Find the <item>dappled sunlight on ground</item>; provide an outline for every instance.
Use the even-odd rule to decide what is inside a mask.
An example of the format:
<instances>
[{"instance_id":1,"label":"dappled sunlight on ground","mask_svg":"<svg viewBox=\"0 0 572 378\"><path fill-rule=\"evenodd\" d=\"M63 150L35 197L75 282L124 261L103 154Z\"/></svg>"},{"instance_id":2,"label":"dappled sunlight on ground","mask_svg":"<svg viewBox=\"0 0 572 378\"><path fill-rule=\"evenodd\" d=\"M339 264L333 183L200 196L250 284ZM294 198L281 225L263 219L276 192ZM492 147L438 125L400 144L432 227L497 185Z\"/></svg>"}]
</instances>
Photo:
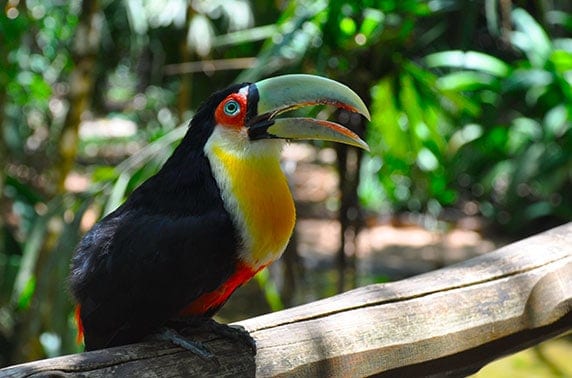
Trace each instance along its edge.
<instances>
[{"instance_id":1,"label":"dappled sunlight on ground","mask_svg":"<svg viewBox=\"0 0 572 378\"><path fill-rule=\"evenodd\" d=\"M390 225L384 225L369 228L361 232L359 236L358 253L361 258L360 262L361 270L364 274L384 275L393 280L404 278L465 260L490 251L496 248L496 243L486 239L475 231L456 229L446 232L429 231L420 227L411 226L398 228Z\"/></svg>"},{"instance_id":2,"label":"dappled sunlight on ground","mask_svg":"<svg viewBox=\"0 0 572 378\"><path fill-rule=\"evenodd\" d=\"M432 270L477 256L497 248L501 243L487 239L468 225L474 227L475 221L464 220L460 227L453 225L448 231L431 231L414 224L396 225L390 222L373 219L358 235L357 242L358 270L360 275L382 276L390 280L400 279ZM335 159L335 150L326 148L318 150L307 144L290 144L285 147L284 157L290 170L289 174L297 204L298 218L296 230L297 234L298 252L302 257L306 267L334 268L340 241L340 226L336 218L339 199L338 184L339 179L334 165Z\"/></svg>"},{"instance_id":3,"label":"dappled sunlight on ground","mask_svg":"<svg viewBox=\"0 0 572 378\"><path fill-rule=\"evenodd\" d=\"M446 232L432 232L418 226L398 227L390 225L380 225L363 229L358 236L358 247L359 269L362 274L384 275L393 280L403 278L435 269L471 258L490 251L497 247L497 243L486 239L475 231L456 229ZM335 220L323 219L299 219L297 225L298 250L308 268L315 266L333 266L335 262L335 255L339 249L340 231L339 223Z\"/></svg>"}]
</instances>

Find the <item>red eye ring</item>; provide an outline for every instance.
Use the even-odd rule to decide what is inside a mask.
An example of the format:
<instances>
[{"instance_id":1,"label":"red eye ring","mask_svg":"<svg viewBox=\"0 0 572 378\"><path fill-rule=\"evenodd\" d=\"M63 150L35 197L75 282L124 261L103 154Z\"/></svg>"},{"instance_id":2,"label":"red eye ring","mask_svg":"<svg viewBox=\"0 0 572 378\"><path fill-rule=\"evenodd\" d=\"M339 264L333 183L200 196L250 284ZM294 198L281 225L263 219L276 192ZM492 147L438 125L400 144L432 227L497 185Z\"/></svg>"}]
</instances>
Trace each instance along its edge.
<instances>
[{"instance_id":1,"label":"red eye ring","mask_svg":"<svg viewBox=\"0 0 572 378\"><path fill-rule=\"evenodd\" d=\"M225 127L234 128L239 128L244 127L247 105L247 97L246 93L237 92L239 93L233 93L226 97L217 107L215 111L215 119L218 124Z\"/></svg>"}]
</instances>

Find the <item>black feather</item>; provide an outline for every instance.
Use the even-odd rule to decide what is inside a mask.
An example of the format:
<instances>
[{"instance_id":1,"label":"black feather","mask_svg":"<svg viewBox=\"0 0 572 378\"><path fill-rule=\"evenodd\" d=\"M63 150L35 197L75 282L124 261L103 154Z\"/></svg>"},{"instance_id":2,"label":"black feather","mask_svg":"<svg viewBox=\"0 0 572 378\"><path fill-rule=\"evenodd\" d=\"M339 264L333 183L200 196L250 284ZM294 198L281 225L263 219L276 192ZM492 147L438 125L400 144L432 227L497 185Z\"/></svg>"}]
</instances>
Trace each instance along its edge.
<instances>
[{"instance_id":1,"label":"black feather","mask_svg":"<svg viewBox=\"0 0 572 378\"><path fill-rule=\"evenodd\" d=\"M86 348L90 350L136 342L155 331L200 295L215 289L233 273L237 262L237 251L240 245L239 236L229 215L224 208L219 189L212 175L209 162L202 149L215 128L214 109L228 95L246 84L239 84L214 94L200 107L182 141L158 173L135 190L123 205L96 224L81 241L72 260L70 283L72 293L80 305Z\"/></svg>"}]
</instances>

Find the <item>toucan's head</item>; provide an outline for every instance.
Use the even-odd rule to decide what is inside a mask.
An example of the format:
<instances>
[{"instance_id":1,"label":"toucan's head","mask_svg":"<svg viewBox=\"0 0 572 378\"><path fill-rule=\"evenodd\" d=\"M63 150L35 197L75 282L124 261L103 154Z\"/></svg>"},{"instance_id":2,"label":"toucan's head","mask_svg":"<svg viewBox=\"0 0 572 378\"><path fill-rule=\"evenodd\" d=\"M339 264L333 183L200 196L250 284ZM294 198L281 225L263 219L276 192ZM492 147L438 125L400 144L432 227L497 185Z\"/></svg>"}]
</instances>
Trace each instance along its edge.
<instances>
[{"instance_id":1,"label":"toucan's head","mask_svg":"<svg viewBox=\"0 0 572 378\"><path fill-rule=\"evenodd\" d=\"M307 75L286 75L251 83L237 84L214 94L203 104L193 119L189 131L169 164L177 169L164 169L176 173L177 180L184 175L195 178L213 177L226 212L230 214L240 238L240 259L253 273L280 256L288 241L295 223L295 210L288 184L280 166L280 153L284 140L314 139L339 142L367 149L367 144L351 131L337 123L311 118L281 118L280 115L292 109L319 104L327 104L361 114L369 118L368 110L357 94L342 84L322 77ZM186 170L180 175L181 167L192 167ZM205 157L209 164L201 164ZM186 159L187 164L177 160ZM204 184L200 189L206 191ZM196 158L199 152L201 159Z\"/></svg>"},{"instance_id":2,"label":"toucan's head","mask_svg":"<svg viewBox=\"0 0 572 378\"><path fill-rule=\"evenodd\" d=\"M283 113L301 107L322 104L327 104L361 114L369 119L369 113L365 105L358 95L344 85L332 80L317 76L307 75L284 75L252 83L237 84L215 94L201 107L193 123L208 124L214 128L208 131L220 135L220 141L225 140L229 143L228 147L248 148L257 144L264 144L264 140L275 139L285 139L289 140L312 139L339 142L368 149L368 145L354 133L346 128L333 122L311 118L277 118ZM203 117L210 118L207 123Z\"/></svg>"}]
</instances>

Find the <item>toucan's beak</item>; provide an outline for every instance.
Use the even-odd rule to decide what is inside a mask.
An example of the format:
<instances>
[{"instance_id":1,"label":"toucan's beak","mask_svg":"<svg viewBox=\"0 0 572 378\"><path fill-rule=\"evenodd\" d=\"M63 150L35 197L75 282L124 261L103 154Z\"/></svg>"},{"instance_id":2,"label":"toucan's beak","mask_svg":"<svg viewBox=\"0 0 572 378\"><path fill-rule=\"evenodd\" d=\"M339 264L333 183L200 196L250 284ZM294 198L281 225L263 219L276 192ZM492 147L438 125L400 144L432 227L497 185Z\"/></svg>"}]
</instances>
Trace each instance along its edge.
<instances>
[{"instance_id":1,"label":"toucan's beak","mask_svg":"<svg viewBox=\"0 0 572 378\"><path fill-rule=\"evenodd\" d=\"M301 107L322 104L326 104L361 114L369 120L370 114L364 103L356 93L346 86L338 82L318 76L301 75L284 75L263 80L252 84L249 90L249 98L257 97L257 108L256 115L247 121L249 137L253 140L273 138L290 139L310 139L331 141L343 143L369 150L368 145L357 135L345 127L333 122L311 118L275 118L280 114Z\"/></svg>"}]
</instances>

